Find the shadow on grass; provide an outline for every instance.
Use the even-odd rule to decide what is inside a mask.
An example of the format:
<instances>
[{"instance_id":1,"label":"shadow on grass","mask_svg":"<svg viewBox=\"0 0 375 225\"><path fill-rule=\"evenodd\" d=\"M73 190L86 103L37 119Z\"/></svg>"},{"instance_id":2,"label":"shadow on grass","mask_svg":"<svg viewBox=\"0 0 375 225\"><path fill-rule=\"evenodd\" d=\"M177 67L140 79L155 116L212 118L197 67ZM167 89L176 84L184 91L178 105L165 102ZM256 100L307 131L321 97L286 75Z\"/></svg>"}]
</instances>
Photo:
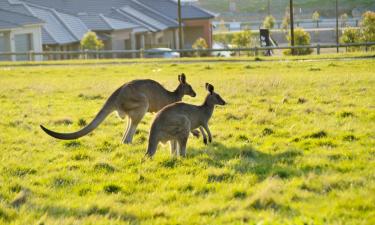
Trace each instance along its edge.
<instances>
[{"instance_id":1,"label":"shadow on grass","mask_svg":"<svg viewBox=\"0 0 375 225\"><path fill-rule=\"evenodd\" d=\"M271 176L277 176L282 179L287 179L296 176L300 176L306 171L302 171L294 165L296 158L303 155L303 151L292 149L273 154L265 153L257 150L248 144L241 147L235 147L225 146L220 143L215 142L210 146L199 149L189 149L189 154L191 157L198 158L201 163L205 163L207 166L217 168L230 167L235 173L246 174L252 173L256 175L259 179L263 180ZM231 160L234 161L229 164L227 163Z\"/></svg>"},{"instance_id":2,"label":"shadow on grass","mask_svg":"<svg viewBox=\"0 0 375 225\"><path fill-rule=\"evenodd\" d=\"M95 205L93 205L85 209L71 208L61 206L51 205L40 207L35 207L44 213L47 213L49 217L54 217L52 218L60 219L68 216L72 216L76 218L82 218L92 216L101 216L118 221L122 221L126 222L130 224L139 224L139 218L135 215L125 212L117 212L113 210L109 207L102 207Z\"/></svg>"}]
</instances>

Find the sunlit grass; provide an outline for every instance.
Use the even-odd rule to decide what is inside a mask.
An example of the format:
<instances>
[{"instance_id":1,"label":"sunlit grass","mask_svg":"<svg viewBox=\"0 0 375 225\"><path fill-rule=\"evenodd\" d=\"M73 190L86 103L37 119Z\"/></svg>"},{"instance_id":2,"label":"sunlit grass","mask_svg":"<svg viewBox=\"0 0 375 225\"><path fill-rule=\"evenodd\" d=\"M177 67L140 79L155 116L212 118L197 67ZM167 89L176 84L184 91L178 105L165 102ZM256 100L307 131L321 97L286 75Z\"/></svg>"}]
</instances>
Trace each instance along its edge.
<instances>
[{"instance_id":1,"label":"sunlit grass","mask_svg":"<svg viewBox=\"0 0 375 225\"><path fill-rule=\"evenodd\" d=\"M0 219L0 223L27 224L41 223L48 224L229 224L254 223L273 224L373 224L375 216L375 163L375 83L374 60L303 62L193 63L189 64L159 63L116 65L35 66L31 67L9 65L0 67ZM75 141L61 141L50 138L39 129L40 123L54 130L66 132L78 130L92 119L109 95L122 84L133 79L148 78L158 80L170 90L177 86L177 74L184 72L198 94L196 98L185 97L184 101L200 105L205 96L204 82L212 82L217 92L230 104L215 109L210 126L215 141L206 147L202 140L190 137L186 159L171 159L168 146L159 146L154 160L141 162L146 149L149 127L154 115L148 114L140 125L133 145L122 145L121 140L126 124L113 114L90 135ZM12 203L23 190L29 190L23 203L17 207Z\"/></svg>"}]
</instances>

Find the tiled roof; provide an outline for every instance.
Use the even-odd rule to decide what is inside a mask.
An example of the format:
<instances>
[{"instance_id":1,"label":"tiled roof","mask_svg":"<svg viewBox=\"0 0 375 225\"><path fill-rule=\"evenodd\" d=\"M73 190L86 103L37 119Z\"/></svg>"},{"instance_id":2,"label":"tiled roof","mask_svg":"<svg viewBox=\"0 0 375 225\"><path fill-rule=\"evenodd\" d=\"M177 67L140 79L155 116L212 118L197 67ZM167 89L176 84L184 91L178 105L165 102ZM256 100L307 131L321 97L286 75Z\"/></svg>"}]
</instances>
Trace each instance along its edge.
<instances>
[{"instance_id":1,"label":"tiled roof","mask_svg":"<svg viewBox=\"0 0 375 225\"><path fill-rule=\"evenodd\" d=\"M43 27L44 27L44 31L48 33L58 44L67 44L77 42L78 40L64 25L60 19L55 15L54 11L48 8L41 7L33 5L28 7L33 15L37 16L43 20L47 22L46 23Z\"/></svg>"},{"instance_id":2,"label":"tiled roof","mask_svg":"<svg viewBox=\"0 0 375 225\"><path fill-rule=\"evenodd\" d=\"M35 21L36 17L45 22L42 31L42 35L43 43L54 44L65 44L79 42L85 33L90 30L99 31L107 31L129 29L133 29L134 32L142 32L149 31L153 32L178 27L177 18L177 3L173 0L0 0L0 9L5 10L30 16L29 22ZM213 18L214 14L189 4L183 4L182 9L182 15L183 19L192 19ZM7 21L2 18L12 18L0 14L0 28L11 26L14 21Z\"/></svg>"},{"instance_id":3,"label":"tiled roof","mask_svg":"<svg viewBox=\"0 0 375 225\"><path fill-rule=\"evenodd\" d=\"M173 19L177 20L177 6L178 8L176 1L172 0L134 0L132 1L137 1L152 8L156 10L162 14L167 16ZM198 7L190 3L183 3L181 9L181 15L183 19L205 19L214 18L215 14L204 9Z\"/></svg>"},{"instance_id":4,"label":"tiled roof","mask_svg":"<svg viewBox=\"0 0 375 225\"><path fill-rule=\"evenodd\" d=\"M21 27L25 25L37 24L41 24L44 22L43 21L37 18L32 16L14 12L6 10L0 8L0 29L5 29L12 28Z\"/></svg>"},{"instance_id":5,"label":"tiled roof","mask_svg":"<svg viewBox=\"0 0 375 225\"><path fill-rule=\"evenodd\" d=\"M140 26L138 25L133 23L120 20L108 17L101 14L102 19L107 23L112 30L119 30L128 29L137 28Z\"/></svg>"}]
</instances>

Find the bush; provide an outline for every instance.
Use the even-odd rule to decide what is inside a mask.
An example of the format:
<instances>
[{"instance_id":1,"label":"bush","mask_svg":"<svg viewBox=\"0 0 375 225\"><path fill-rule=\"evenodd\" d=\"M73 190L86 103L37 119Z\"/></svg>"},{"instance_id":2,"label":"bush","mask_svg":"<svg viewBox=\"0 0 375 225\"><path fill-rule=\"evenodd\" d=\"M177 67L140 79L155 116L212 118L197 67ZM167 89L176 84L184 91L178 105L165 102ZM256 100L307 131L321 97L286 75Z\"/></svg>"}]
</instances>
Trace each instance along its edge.
<instances>
[{"instance_id":1,"label":"bush","mask_svg":"<svg viewBox=\"0 0 375 225\"><path fill-rule=\"evenodd\" d=\"M205 39L201 38L198 38L194 43L192 46L192 48L198 50L207 49L208 47L207 43L206 43ZM206 52L199 52L199 51L195 53L199 56L206 56L209 54Z\"/></svg>"},{"instance_id":2,"label":"bush","mask_svg":"<svg viewBox=\"0 0 375 225\"><path fill-rule=\"evenodd\" d=\"M252 43L252 34L250 30L246 30L234 34L232 41L232 44L239 48L244 48L251 47Z\"/></svg>"},{"instance_id":3,"label":"bush","mask_svg":"<svg viewBox=\"0 0 375 225\"><path fill-rule=\"evenodd\" d=\"M366 11L362 16L362 20L361 24L362 30L362 37L363 41L368 42L375 42L375 12L370 11Z\"/></svg>"},{"instance_id":4,"label":"bush","mask_svg":"<svg viewBox=\"0 0 375 225\"><path fill-rule=\"evenodd\" d=\"M271 15L269 16L268 16L264 19L263 23L263 27L267 29L271 29L274 28L275 22L275 18Z\"/></svg>"},{"instance_id":5,"label":"bush","mask_svg":"<svg viewBox=\"0 0 375 225\"><path fill-rule=\"evenodd\" d=\"M311 39L310 34L303 29L301 28L297 28L294 33L295 45L296 46L305 46L310 45L310 41ZM312 53L314 51L310 48L301 48L299 49L294 49L294 55L307 55ZM291 55L292 53L293 52L289 49L283 52L286 55ZM287 38L289 42L290 40L291 42L291 34L289 34Z\"/></svg>"},{"instance_id":6,"label":"bush","mask_svg":"<svg viewBox=\"0 0 375 225\"><path fill-rule=\"evenodd\" d=\"M343 33L340 39L340 42L346 44L351 44L360 42L360 38L361 38L360 34L360 30L357 29L352 27L348 27L343 30ZM349 50L347 51L356 51L354 50L359 48L357 47L351 47L347 49Z\"/></svg>"},{"instance_id":7,"label":"bush","mask_svg":"<svg viewBox=\"0 0 375 225\"><path fill-rule=\"evenodd\" d=\"M81 49L88 50L99 50L103 48L104 47L103 42L99 39L98 38L95 32L90 31L85 34L80 43L81 47Z\"/></svg>"},{"instance_id":8,"label":"bush","mask_svg":"<svg viewBox=\"0 0 375 225\"><path fill-rule=\"evenodd\" d=\"M213 38L214 42L222 43L222 44L226 45L232 43L233 37L234 37L234 33L216 33L218 34L213 34Z\"/></svg>"}]
</instances>

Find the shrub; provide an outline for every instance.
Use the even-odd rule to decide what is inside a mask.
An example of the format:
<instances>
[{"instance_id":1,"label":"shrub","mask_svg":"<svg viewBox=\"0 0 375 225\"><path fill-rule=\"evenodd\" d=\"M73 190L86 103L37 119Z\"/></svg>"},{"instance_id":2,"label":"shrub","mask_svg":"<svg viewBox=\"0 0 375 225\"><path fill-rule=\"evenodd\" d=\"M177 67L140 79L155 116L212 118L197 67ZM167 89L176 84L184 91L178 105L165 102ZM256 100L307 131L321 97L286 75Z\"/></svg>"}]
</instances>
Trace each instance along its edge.
<instances>
[{"instance_id":1,"label":"shrub","mask_svg":"<svg viewBox=\"0 0 375 225\"><path fill-rule=\"evenodd\" d=\"M348 27L343 30L343 33L340 39L340 43L351 44L360 42L361 35L360 34L360 30L359 30L356 28L350 27ZM348 51L354 51L359 48L357 47L350 47L349 46Z\"/></svg>"},{"instance_id":2,"label":"shrub","mask_svg":"<svg viewBox=\"0 0 375 225\"><path fill-rule=\"evenodd\" d=\"M294 33L295 45L296 46L306 46L310 45L310 41L311 39L310 34L303 29L301 28L297 28ZM298 49L294 49L294 55L307 55L312 53L313 52L311 48L300 48ZM286 55L291 55L292 53L293 52L289 49L283 52ZM287 37L288 41L291 41L291 35L289 32L289 34Z\"/></svg>"},{"instance_id":3,"label":"shrub","mask_svg":"<svg viewBox=\"0 0 375 225\"><path fill-rule=\"evenodd\" d=\"M264 19L263 23L263 27L267 29L271 29L274 28L275 22L275 18L271 15L269 16L268 16Z\"/></svg>"},{"instance_id":4,"label":"shrub","mask_svg":"<svg viewBox=\"0 0 375 225\"><path fill-rule=\"evenodd\" d=\"M103 48L104 47L103 42L99 39L98 38L95 32L90 31L85 34L80 43L82 49L86 50L99 50Z\"/></svg>"},{"instance_id":5,"label":"shrub","mask_svg":"<svg viewBox=\"0 0 375 225\"><path fill-rule=\"evenodd\" d=\"M198 38L194 43L192 46L192 48L198 50L207 49L208 47L207 43L206 43L205 39L201 38ZM199 56L206 56L208 55L207 52L201 52L197 51L196 54Z\"/></svg>"},{"instance_id":6,"label":"shrub","mask_svg":"<svg viewBox=\"0 0 375 225\"><path fill-rule=\"evenodd\" d=\"M214 42L222 43L222 44L226 45L232 43L232 42L234 35L233 33L216 33L218 34L213 34L213 38Z\"/></svg>"},{"instance_id":7,"label":"shrub","mask_svg":"<svg viewBox=\"0 0 375 225\"><path fill-rule=\"evenodd\" d=\"M234 34L232 42L232 44L239 48L244 47L242 48L251 47L252 41L252 34L250 30L244 30L246 31L239 32Z\"/></svg>"},{"instance_id":8,"label":"shrub","mask_svg":"<svg viewBox=\"0 0 375 225\"><path fill-rule=\"evenodd\" d=\"M342 42L340 43L344 43L348 44L351 43L355 43L359 42L360 38L360 33L358 29L352 27L348 27L343 30L343 33L340 40Z\"/></svg>"}]
</instances>

